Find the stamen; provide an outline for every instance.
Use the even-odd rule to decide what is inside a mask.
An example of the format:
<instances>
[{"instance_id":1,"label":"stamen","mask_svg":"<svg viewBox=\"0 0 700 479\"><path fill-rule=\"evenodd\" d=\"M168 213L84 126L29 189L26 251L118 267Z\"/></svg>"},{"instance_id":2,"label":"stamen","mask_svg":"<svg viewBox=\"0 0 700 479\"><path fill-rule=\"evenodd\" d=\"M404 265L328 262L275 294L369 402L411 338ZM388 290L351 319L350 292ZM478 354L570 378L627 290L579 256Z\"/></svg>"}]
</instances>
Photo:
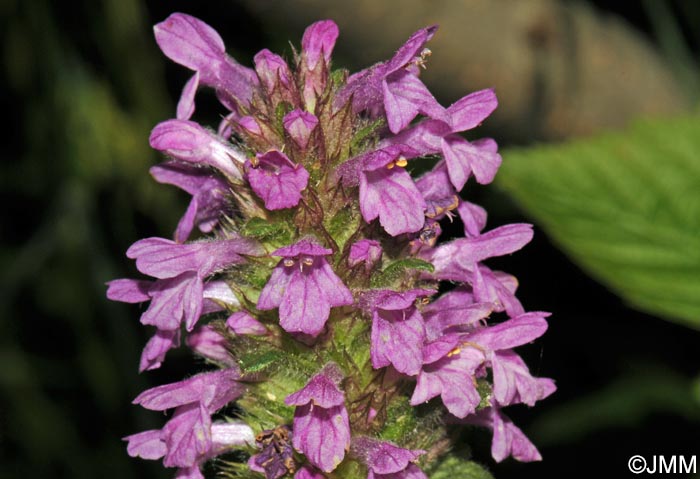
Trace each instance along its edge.
<instances>
[{"instance_id":1,"label":"stamen","mask_svg":"<svg viewBox=\"0 0 700 479\"><path fill-rule=\"evenodd\" d=\"M415 64L421 68L426 69L427 58L431 56L432 55L432 51L428 48L424 48L420 53L420 57L415 60Z\"/></svg>"},{"instance_id":2,"label":"stamen","mask_svg":"<svg viewBox=\"0 0 700 479\"><path fill-rule=\"evenodd\" d=\"M312 266L314 261L313 258L309 257L304 257L302 260L303 265L308 267Z\"/></svg>"}]
</instances>

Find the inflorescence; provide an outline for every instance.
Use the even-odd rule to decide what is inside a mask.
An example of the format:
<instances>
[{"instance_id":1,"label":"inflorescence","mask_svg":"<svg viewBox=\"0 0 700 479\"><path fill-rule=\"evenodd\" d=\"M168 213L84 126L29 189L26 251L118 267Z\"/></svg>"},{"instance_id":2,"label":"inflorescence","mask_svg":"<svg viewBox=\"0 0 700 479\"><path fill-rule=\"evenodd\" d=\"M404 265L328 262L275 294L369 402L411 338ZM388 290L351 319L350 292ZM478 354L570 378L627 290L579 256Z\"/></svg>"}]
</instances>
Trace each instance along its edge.
<instances>
[{"instance_id":1,"label":"inflorescence","mask_svg":"<svg viewBox=\"0 0 700 479\"><path fill-rule=\"evenodd\" d=\"M120 279L109 282L108 298L121 302L149 304L140 321L156 328L141 357L140 371L159 368L169 350L183 342L212 367L206 372L143 392L133 402L153 411L174 410L163 428L127 436L129 454L177 468L177 478L202 478L201 466L215 457L219 471L231 477L421 479L451 451L453 430L466 424L493 429L492 454L497 462L509 456L522 461L540 460L538 450L502 412L504 406L521 403L531 406L556 390L552 379L533 377L515 349L545 333L547 312L526 312L515 295L516 278L485 266L485 259L514 253L531 240L532 227L514 223L485 232L486 211L458 195L471 176L480 184L491 183L502 160L492 139L468 141L459 134L477 127L498 105L492 89L472 93L444 109L418 77L431 52L425 46L437 28L417 30L391 59L354 74L331 69L331 55L339 30L331 20L319 21L305 30L300 52L294 51L291 63L266 49L255 55L253 70L227 56L222 39L209 25L177 12L155 27L155 39L167 57L195 72L183 89L175 117L154 127L149 144L170 158L150 171L157 182L176 186L192 196L172 239L148 238L135 242L126 253L151 280ZM192 121L197 90L212 87L226 112L216 132ZM441 243L441 222L460 219L465 237ZM408 170L418 161L433 167L414 180Z\"/></svg>"}]
</instances>

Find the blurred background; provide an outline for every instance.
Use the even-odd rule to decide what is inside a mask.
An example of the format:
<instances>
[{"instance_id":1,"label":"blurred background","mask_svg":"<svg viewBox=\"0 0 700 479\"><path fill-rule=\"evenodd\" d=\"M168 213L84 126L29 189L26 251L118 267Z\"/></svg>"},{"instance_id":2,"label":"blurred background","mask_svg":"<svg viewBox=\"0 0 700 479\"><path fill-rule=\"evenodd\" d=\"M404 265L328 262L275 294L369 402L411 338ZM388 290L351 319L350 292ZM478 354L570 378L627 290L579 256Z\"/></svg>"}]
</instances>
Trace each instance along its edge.
<instances>
[{"instance_id":1,"label":"blurred background","mask_svg":"<svg viewBox=\"0 0 700 479\"><path fill-rule=\"evenodd\" d=\"M131 243L144 236L170 236L188 200L177 190L152 182L146 170L161 159L148 148L148 133L155 124L174 115L174 104L189 73L159 54L150 27L176 10L198 16L220 32L231 55L246 65L261 47L290 55L289 41L298 46L304 27L316 19L333 18L341 28L334 64L355 70L386 58L418 27L440 23L424 80L446 105L473 90L495 86L501 106L476 134L494 136L502 147L504 164L495 185L485 188L468 186L462 195L488 208L491 228L514 220L535 222L536 238L523 252L490 263L519 277L521 299L527 309L552 311L549 333L523 351L534 374L556 378L559 392L533 409L513 407L508 412L539 447L545 460L539 464L494 463L489 456L488 435L474 439L473 456L497 477L558 477L571 471L595 473L604 467L616 476L625 476L631 454L700 454L700 137L699 98L700 3L693 0L651 0L628 2L532 0L440 0L330 1L212 0L208 2L115 0L75 0L71 2L0 0L1 107L6 113L0 179L0 478L165 478L173 475L156 463L128 458L120 437L162 424L162 417L129 404L146 387L179 379L199 366L184 350L171 353L162 370L137 375L138 357L149 333L138 323L139 309L105 300L105 281L137 274L123 253ZM214 125L220 113L213 95L200 94L197 119Z\"/></svg>"}]
</instances>

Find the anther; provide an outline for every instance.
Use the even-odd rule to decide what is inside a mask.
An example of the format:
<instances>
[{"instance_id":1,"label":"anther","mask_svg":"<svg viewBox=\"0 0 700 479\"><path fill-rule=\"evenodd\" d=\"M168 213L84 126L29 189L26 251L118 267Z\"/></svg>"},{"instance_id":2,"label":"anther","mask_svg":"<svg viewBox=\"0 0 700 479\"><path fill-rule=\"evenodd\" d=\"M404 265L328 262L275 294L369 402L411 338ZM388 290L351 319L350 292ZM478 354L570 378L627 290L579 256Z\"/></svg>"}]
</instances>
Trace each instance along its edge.
<instances>
[{"instance_id":1,"label":"anther","mask_svg":"<svg viewBox=\"0 0 700 479\"><path fill-rule=\"evenodd\" d=\"M448 357L448 358L456 355L460 353L461 352L461 348L459 347L454 348L454 349L447 353L446 357Z\"/></svg>"},{"instance_id":2,"label":"anther","mask_svg":"<svg viewBox=\"0 0 700 479\"><path fill-rule=\"evenodd\" d=\"M302 260L303 265L306 266L312 266L314 261L313 258L309 257L304 257Z\"/></svg>"}]
</instances>

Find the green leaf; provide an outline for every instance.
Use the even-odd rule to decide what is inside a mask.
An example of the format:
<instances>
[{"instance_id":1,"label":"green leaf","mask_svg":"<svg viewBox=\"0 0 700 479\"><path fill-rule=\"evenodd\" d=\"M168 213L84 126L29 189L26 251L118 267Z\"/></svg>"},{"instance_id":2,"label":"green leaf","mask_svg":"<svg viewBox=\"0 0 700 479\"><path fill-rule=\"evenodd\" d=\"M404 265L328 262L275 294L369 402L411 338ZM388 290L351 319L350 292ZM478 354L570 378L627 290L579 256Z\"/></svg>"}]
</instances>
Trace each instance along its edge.
<instances>
[{"instance_id":1,"label":"green leaf","mask_svg":"<svg viewBox=\"0 0 700 479\"><path fill-rule=\"evenodd\" d=\"M637 308L700 330L700 145L700 120L696 118L641 122L627 131L562 145L506 151L498 181L547 232L554 241L580 266Z\"/></svg>"},{"instance_id":2,"label":"green leaf","mask_svg":"<svg viewBox=\"0 0 700 479\"><path fill-rule=\"evenodd\" d=\"M492 479L493 477L488 470L481 465L475 462L463 459L450 455L442 461L436 469L430 475L430 479Z\"/></svg>"},{"instance_id":3,"label":"green leaf","mask_svg":"<svg viewBox=\"0 0 700 479\"><path fill-rule=\"evenodd\" d=\"M415 258L407 258L394 261L388 264L382 271L378 273L371 279L371 287L377 287L390 285L404 274L405 271L410 270L416 270L429 272L433 272L434 268L431 263Z\"/></svg>"}]
</instances>

